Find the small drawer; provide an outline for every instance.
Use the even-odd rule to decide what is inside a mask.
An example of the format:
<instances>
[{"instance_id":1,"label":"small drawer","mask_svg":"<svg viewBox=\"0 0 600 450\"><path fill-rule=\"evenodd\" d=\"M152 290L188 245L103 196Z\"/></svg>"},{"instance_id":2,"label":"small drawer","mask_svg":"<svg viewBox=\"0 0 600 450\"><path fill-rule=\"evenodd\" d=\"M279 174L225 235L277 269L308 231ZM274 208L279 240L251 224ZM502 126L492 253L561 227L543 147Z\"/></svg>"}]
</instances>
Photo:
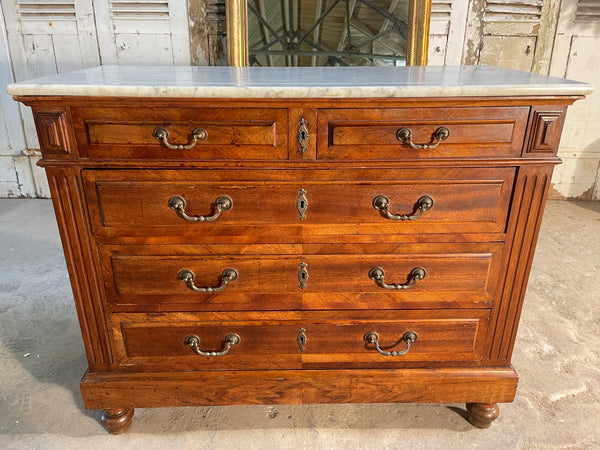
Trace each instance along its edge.
<instances>
[{"instance_id":1,"label":"small drawer","mask_svg":"<svg viewBox=\"0 0 600 450\"><path fill-rule=\"evenodd\" d=\"M236 370L326 368L389 368L407 366L423 366L431 362L476 361L480 359L489 316L489 309L467 310L407 311L399 312L351 312L347 314L335 312L240 313L236 315L213 313L168 313L164 314L118 313L112 315L116 361L120 370ZM399 352L394 355L387 352Z\"/></svg>"},{"instance_id":2,"label":"small drawer","mask_svg":"<svg viewBox=\"0 0 600 450\"><path fill-rule=\"evenodd\" d=\"M80 157L86 158L153 159L261 159L270 160L287 159L287 109L183 108L94 108L72 108L73 121Z\"/></svg>"},{"instance_id":3,"label":"small drawer","mask_svg":"<svg viewBox=\"0 0 600 450\"><path fill-rule=\"evenodd\" d=\"M318 111L318 136L317 159L381 159L430 158L516 157L520 156L524 140L529 108L525 107L482 107L480 108L397 108L375 109L324 109Z\"/></svg>"},{"instance_id":4,"label":"small drawer","mask_svg":"<svg viewBox=\"0 0 600 450\"><path fill-rule=\"evenodd\" d=\"M108 301L119 308L152 311L186 310L203 311L333 309L390 309L488 307L493 303L502 257L503 244L497 243L480 244L396 244L385 248L369 245L354 249L355 254L302 254L294 255L252 254L252 247L246 247L243 254L223 255L207 246L200 248L192 246L99 246ZM368 252L391 249L392 253L379 254Z\"/></svg>"},{"instance_id":5,"label":"small drawer","mask_svg":"<svg viewBox=\"0 0 600 450\"><path fill-rule=\"evenodd\" d=\"M285 171L275 174L262 171L192 170L153 170L149 171L119 170L83 171L94 233L98 236L141 236L148 237L173 236L183 239L226 239L230 243L238 237L259 236L284 236L380 234L385 235L424 233L504 233L514 174L514 168L478 168L474 169L399 169L363 170L358 181L356 171L331 170ZM267 180L275 175L290 181Z\"/></svg>"}]
</instances>

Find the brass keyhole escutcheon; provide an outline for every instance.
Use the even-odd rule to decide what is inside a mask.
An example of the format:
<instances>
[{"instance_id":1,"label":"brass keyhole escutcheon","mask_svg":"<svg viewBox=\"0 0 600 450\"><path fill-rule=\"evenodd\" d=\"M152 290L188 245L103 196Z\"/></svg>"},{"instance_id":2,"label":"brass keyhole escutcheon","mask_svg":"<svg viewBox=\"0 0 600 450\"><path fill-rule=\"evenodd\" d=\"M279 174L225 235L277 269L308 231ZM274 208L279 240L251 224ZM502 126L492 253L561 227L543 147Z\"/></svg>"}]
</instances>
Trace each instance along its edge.
<instances>
[{"instance_id":1,"label":"brass keyhole escutcheon","mask_svg":"<svg viewBox=\"0 0 600 450\"><path fill-rule=\"evenodd\" d=\"M296 207L298 211L298 218L303 221L306 217L306 213L308 206L308 201L306 196L307 192L303 189L298 190L298 197L296 203Z\"/></svg>"},{"instance_id":2,"label":"brass keyhole escutcheon","mask_svg":"<svg viewBox=\"0 0 600 450\"><path fill-rule=\"evenodd\" d=\"M309 137L309 134L307 126L307 121L302 117L298 123L299 127L297 133L297 139L300 146L298 150L301 154L305 153L307 149L307 145Z\"/></svg>"},{"instance_id":3,"label":"brass keyhole escutcheon","mask_svg":"<svg viewBox=\"0 0 600 450\"><path fill-rule=\"evenodd\" d=\"M307 264L305 262L301 262L299 265L298 277L299 283L299 287L302 289L306 289L307 285L307 280L309 276L307 268Z\"/></svg>"},{"instance_id":4,"label":"brass keyhole escutcheon","mask_svg":"<svg viewBox=\"0 0 600 450\"><path fill-rule=\"evenodd\" d=\"M306 331L304 328L300 328L298 332L297 338L297 342L299 349L300 352L303 352L305 350L307 341Z\"/></svg>"}]
</instances>

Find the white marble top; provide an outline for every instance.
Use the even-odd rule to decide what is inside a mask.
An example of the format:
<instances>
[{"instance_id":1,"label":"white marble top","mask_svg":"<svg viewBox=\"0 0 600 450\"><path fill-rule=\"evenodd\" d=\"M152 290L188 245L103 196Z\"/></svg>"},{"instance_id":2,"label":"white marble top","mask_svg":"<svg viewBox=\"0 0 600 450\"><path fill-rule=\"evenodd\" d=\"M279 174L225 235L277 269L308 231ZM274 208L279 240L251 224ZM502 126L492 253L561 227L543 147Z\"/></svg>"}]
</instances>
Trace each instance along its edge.
<instances>
[{"instance_id":1,"label":"white marble top","mask_svg":"<svg viewBox=\"0 0 600 450\"><path fill-rule=\"evenodd\" d=\"M242 67L170 66L163 67L133 66L114 66L106 65L12 84L7 87L9 94L24 96L94 96L224 98L304 98L417 97L555 95L582 95L592 92L592 85L558 78L489 66L368 67L297 67L293 68L277 67Z\"/></svg>"}]
</instances>

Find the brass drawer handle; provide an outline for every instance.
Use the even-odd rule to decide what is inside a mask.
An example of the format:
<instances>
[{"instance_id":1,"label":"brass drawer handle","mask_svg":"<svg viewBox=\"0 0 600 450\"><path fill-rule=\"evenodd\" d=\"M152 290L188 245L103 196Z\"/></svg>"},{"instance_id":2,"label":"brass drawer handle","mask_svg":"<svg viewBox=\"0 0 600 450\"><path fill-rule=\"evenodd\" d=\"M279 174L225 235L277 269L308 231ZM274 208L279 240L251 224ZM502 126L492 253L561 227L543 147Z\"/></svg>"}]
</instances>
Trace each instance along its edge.
<instances>
[{"instance_id":1,"label":"brass drawer handle","mask_svg":"<svg viewBox=\"0 0 600 450\"><path fill-rule=\"evenodd\" d=\"M241 340L238 334L232 333L225 336L225 348L221 351L203 351L199 349L200 342L200 338L195 335L190 335L186 336L185 340L185 344L187 345L199 355L204 356L210 357L219 356L224 356L229 352L230 348L239 344Z\"/></svg>"},{"instance_id":2,"label":"brass drawer handle","mask_svg":"<svg viewBox=\"0 0 600 450\"><path fill-rule=\"evenodd\" d=\"M194 274L192 271L185 269L180 271L178 275L178 279L186 285L190 289L196 292L204 293L208 293L219 292L225 289L229 282L235 281L238 277L238 273L235 269L231 268L226 268L221 275L221 284L216 287L203 287L201 288L194 285Z\"/></svg>"},{"instance_id":3,"label":"brass drawer handle","mask_svg":"<svg viewBox=\"0 0 600 450\"><path fill-rule=\"evenodd\" d=\"M217 219L223 211L227 211L232 208L233 204L232 199L227 196L219 196L215 201L215 213L210 216L190 216L185 213L186 202L181 196L173 196L168 201L168 205L172 210L176 212L179 217L191 222L210 222Z\"/></svg>"},{"instance_id":4,"label":"brass drawer handle","mask_svg":"<svg viewBox=\"0 0 600 450\"><path fill-rule=\"evenodd\" d=\"M378 334L374 332L369 332L364 335L364 341L366 345L374 344L376 349L381 355L388 356L401 356L406 354L410 350L411 344L417 340L417 334L412 331L408 331L403 335L402 340L406 342L406 346L405 350L401 351L385 351L380 348L378 340Z\"/></svg>"},{"instance_id":5,"label":"brass drawer handle","mask_svg":"<svg viewBox=\"0 0 600 450\"><path fill-rule=\"evenodd\" d=\"M419 281L420 281L426 277L426 270L421 267L416 267L412 269L408 277L408 280L406 284L386 284L384 280L384 276L385 274L383 269L379 267L373 267L369 272L369 276L379 287L391 290L403 290L408 289L412 287Z\"/></svg>"},{"instance_id":6,"label":"brass drawer handle","mask_svg":"<svg viewBox=\"0 0 600 450\"><path fill-rule=\"evenodd\" d=\"M397 130L396 136L398 140L407 143L414 149L433 149L437 147L441 142L449 138L450 133L449 129L445 127L441 127L437 128L432 137L438 141L433 144L414 144L412 141L412 131L408 128L404 127Z\"/></svg>"},{"instance_id":7,"label":"brass drawer handle","mask_svg":"<svg viewBox=\"0 0 600 450\"><path fill-rule=\"evenodd\" d=\"M380 211L383 216L391 220L398 220L402 221L418 219L424 212L429 210L433 207L434 201L431 196L427 195L420 197L415 204L413 211L409 214L401 214L397 215L390 213L389 208L390 202L388 197L384 195L380 195L375 197L372 203L374 209Z\"/></svg>"},{"instance_id":8,"label":"brass drawer handle","mask_svg":"<svg viewBox=\"0 0 600 450\"><path fill-rule=\"evenodd\" d=\"M192 135L192 142L186 145L182 145L170 144L168 140L169 133L167 129L162 127L156 127L153 132L153 137L163 144L168 148L174 150L187 150L193 148L197 142L201 142L206 140L208 135L206 130L202 128L197 128L193 130Z\"/></svg>"}]
</instances>

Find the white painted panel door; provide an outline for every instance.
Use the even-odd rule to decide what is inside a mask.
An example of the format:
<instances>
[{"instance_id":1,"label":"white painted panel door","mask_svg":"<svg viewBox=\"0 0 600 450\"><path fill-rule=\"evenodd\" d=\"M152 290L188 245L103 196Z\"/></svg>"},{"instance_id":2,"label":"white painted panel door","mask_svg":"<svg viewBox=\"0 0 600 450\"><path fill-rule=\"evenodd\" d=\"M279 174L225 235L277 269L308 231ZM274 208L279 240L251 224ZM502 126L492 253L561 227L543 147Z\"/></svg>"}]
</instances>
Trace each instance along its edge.
<instances>
[{"instance_id":1,"label":"white painted panel door","mask_svg":"<svg viewBox=\"0 0 600 450\"><path fill-rule=\"evenodd\" d=\"M191 65L191 56L187 14L187 0L95 0L94 3L100 52L103 64L166 65Z\"/></svg>"}]
</instances>

